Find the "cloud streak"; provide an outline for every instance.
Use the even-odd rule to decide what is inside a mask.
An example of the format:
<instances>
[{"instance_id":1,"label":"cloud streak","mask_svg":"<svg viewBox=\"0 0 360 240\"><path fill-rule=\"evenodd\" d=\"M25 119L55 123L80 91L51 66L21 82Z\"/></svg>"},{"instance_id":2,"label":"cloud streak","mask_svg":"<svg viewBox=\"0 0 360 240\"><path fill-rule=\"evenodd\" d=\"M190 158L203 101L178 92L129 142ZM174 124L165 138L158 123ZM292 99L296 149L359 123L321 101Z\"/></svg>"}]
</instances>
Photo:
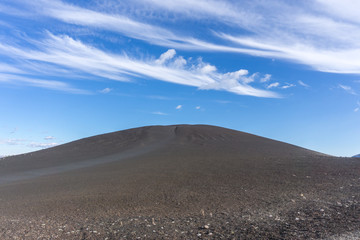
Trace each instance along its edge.
<instances>
[{"instance_id":1,"label":"cloud streak","mask_svg":"<svg viewBox=\"0 0 360 240\"><path fill-rule=\"evenodd\" d=\"M159 22L150 21L146 23L136 19L136 14L107 13L80 7L55 0L39 0L28 3L28 7L40 15L56 19L68 24L115 32L125 36L161 46L192 51L232 52L262 57L282 59L307 65L318 71L341 73L351 73L360 74L360 42L360 29L358 13L351 6L355 3L349 0L340 4L335 1L318 0L307 4L290 5L287 1L275 0L270 4L263 1L243 1L239 3L227 1L179 1L139 0L132 3L123 3L137 8L141 11L158 16ZM162 26L161 22L166 22L169 14L180 14L178 21L189 19L204 20L213 19L218 26L229 25L232 31L224 32L205 25L205 31L214 33L212 39L203 40L187 32L172 29L167 26ZM246 30L245 34L236 34L232 33Z\"/></svg>"},{"instance_id":2,"label":"cloud streak","mask_svg":"<svg viewBox=\"0 0 360 240\"><path fill-rule=\"evenodd\" d=\"M354 110L354 112L358 112L360 109L360 101L358 101L357 104L357 106Z\"/></svg>"},{"instance_id":3,"label":"cloud streak","mask_svg":"<svg viewBox=\"0 0 360 240\"><path fill-rule=\"evenodd\" d=\"M310 86L302 81L300 80L298 81L299 85L300 85L304 87L309 88Z\"/></svg>"},{"instance_id":4,"label":"cloud streak","mask_svg":"<svg viewBox=\"0 0 360 240\"><path fill-rule=\"evenodd\" d=\"M43 139L46 140L54 140L56 138L53 136L47 136Z\"/></svg>"},{"instance_id":5,"label":"cloud streak","mask_svg":"<svg viewBox=\"0 0 360 240\"><path fill-rule=\"evenodd\" d=\"M49 64L65 68L76 73L90 74L94 76L119 81L130 81L137 78L146 79L151 79L163 81L206 89L220 90L242 95L247 95L259 97L279 97L279 95L273 92L252 87L248 84L253 82L256 75L248 76L248 71L242 69L234 72L222 73L218 72L215 66L204 62L200 58L192 63L187 61L181 57L175 57L176 51L171 49L161 55L159 59L155 60L150 59L146 60L133 59L125 55L119 55L108 53L65 35L59 36L54 35L48 32L46 40L40 41L36 41L33 49L26 49L0 43L0 53L14 59L23 61ZM26 77L2 74L9 79L12 78L35 86L66 90L67 91L81 93L81 90L73 89L67 84L62 82L30 79ZM177 63L183 59L184 63L180 65Z\"/></svg>"},{"instance_id":6,"label":"cloud streak","mask_svg":"<svg viewBox=\"0 0 360 240\"><path fill-rule=\"evenodd\" d=\"M69 84L61 81L51 80L37 79L37 76L23 76L11 74L7 74L3 73L0 72L0 82L12 84L20 84L35 87L43 88L52 90L61 91L74 94L92 94L89 91L73 87Z\"/></svg>"},{"instance_id":7,"label":"cloud streak","mask_svg":"<svg viewBox=\"0 0 360 240\"><path fill-rule=\"evenodd\" d=\"M157 112L152 112L152 114L156 115L160 115L165 116L169 114L159 111L155 111Z\"/></svg>"},{"instance_id":8,"label":"cloud streak","mask_svg":"<svg viewBox=\"0 0 360 240\"><path fill-rule=\"evenodd\" d=\"M59 144L54 142L50 143L44 143L32 142L26 145L29 146L27 147L36 148L43 149L53 147L58 145Z\"/></svg>"},{"instance_id":9,"label":"cloud streak","mask_svg":"<svg viewBox=\"0 0 360 240\"><path fill-rule=\"evenodd\" d=\"M357 93L349 86L340 84L338 85L340 89L342 89L348 93L353 95L357 95Z\"/></svg>"},{"instance_id":10,"label":"cloud streak","mask_svg":"<svg viewBox=\"0 0 360 240\"><path fill-rule=\"evenodd\" d=\"M105 88L99 91L99 92L103 94L107 94L111 92L113 90L110 88Z\"/></svg>"}]
</instances>

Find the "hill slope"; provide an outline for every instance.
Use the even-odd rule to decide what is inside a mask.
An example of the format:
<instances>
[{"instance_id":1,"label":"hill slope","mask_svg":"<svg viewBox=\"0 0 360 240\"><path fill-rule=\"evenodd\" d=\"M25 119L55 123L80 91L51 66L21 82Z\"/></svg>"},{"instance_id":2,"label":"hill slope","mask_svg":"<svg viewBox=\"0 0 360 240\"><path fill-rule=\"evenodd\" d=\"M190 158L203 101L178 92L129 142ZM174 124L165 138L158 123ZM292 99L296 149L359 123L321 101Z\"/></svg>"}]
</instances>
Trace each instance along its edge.
<instances>
[{"instance_id":1,"label":"hill slope","mask_svg":"<svg viewBox=\"0 0 360 240\"><path fill-rule=\"evenodd\" d=\"M29 231L36 236L40 234L61 238L91 237L98 236L117 239L121 236L129 238L142 237L147 234L148 238L193 238L200 234L204 237L227 238L233 236L252 238L276 238L321 237L357 229L359 225L359 180L360 162L353 158L335 158L288 144L224 128L202 125L178 125L174 126L151 126L96 136L25 155L10 157L0 161L0 206L2 226L11 226L11 234L23 236L21 231ZM0 239L10 237L4 229ZM58 227L71 224L59 232Z\"/></svg>"},{"instance_id":2,"label":"hill slope","mask_svg":"<svg viewBox=\"0 0 360 240\"><path fill-rule=\"evenodd\" d=\"M185 153L191 149L197 151L197 154L207 154L215 151L217 155L228 154L228 151L240 158L269 157L292 157L321 156L322 154L284 143L241 132L218 127L202 125L180 125L178 126L156 126L144 127L100 135L83 139L48 149L32 153L9 157L1 162L0 175L0 183L31 178L42 175L46 175L83 168L143 155L153 152L166 149L174 146L181 149ZM174 149L174 153L179 150ZM7 176L12 177L7 180Z\"/></svg>"}]
</instances>

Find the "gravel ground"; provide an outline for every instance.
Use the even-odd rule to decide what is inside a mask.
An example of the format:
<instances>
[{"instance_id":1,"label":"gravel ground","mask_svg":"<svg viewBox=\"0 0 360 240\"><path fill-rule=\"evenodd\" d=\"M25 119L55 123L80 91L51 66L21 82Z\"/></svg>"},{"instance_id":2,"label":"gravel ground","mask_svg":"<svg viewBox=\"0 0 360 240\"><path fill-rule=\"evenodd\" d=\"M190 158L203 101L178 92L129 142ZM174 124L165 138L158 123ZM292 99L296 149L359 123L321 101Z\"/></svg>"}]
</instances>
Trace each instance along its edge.
<instances>
[{"instance_id":1,"label":"gravel ground","mask_svg":"<svg viewBox=\"0 0 360 240\"><path fill-rule=\"evenodd\" d=\"M202 210L196 215L167 217L152 216L112 217L108 216L82 219L77 217L61 219L41 217L37 219L29 218L1 218L0 239L119 239L360 239L359 231L360 223L359 217L360 211L360 205L354 200L354 204L345 203L329 206L325 209L308 205L304 208L300 208L290 212L264 215L259 213L255 214L251 212L229 212L213 213Z\"/></svg>"}]
</instances>

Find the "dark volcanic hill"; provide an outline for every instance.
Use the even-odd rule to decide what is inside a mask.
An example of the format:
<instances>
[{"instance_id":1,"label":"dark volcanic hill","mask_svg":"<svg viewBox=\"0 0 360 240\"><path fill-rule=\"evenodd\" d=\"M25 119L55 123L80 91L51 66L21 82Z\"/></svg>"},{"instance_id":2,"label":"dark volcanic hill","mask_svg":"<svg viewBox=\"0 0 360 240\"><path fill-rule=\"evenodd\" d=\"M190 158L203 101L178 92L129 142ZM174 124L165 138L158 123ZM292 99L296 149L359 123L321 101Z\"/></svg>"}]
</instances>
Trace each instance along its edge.
<instances>
[{"instance_id":1,"label":"dark volcanic hill","mask_svg":"<svg viewBox=\"0 0 360 240\"><path fill-rule=\"evenodd\" d=\"M269 239L319 238L351 233L360 228L359 187L360 160L353 158L336 158L288 144L233 130L205 125L179 125L175 126L153 126L133 129L91 137L41 151L0 159L0 239L27 238L31 239L40 237L58 239L119 239L153 238L175 239L203 238L226 239L230 238Z\"/></svg>"}]
</instances>

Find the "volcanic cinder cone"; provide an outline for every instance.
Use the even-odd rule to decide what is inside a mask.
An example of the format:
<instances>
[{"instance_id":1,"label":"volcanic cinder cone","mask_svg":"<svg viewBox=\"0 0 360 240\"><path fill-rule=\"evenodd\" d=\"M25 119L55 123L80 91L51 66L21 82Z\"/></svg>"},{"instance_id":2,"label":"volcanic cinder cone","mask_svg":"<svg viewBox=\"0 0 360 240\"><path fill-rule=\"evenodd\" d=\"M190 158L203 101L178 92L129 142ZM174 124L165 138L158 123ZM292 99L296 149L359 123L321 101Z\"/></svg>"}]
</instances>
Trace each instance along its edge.
<instances>
[{"instance_id":1,"label":"volcanic cinder cone","mask_svg":"<svg viewBox=\"0 0 360 240\"><path fill-rule=\"evenodd\" d=\"M237 131L207 125L176 125L172 126L150 126L95 136L37 152L10 157L0 160L0 239L27 238L79 239L162 238L166 239L213 238L278 239L321 238L346 234L358 234L360 214L359 202L360 196L360 160L355 158L337 158L288 144Z\"/></svg>"}]
</instances>

